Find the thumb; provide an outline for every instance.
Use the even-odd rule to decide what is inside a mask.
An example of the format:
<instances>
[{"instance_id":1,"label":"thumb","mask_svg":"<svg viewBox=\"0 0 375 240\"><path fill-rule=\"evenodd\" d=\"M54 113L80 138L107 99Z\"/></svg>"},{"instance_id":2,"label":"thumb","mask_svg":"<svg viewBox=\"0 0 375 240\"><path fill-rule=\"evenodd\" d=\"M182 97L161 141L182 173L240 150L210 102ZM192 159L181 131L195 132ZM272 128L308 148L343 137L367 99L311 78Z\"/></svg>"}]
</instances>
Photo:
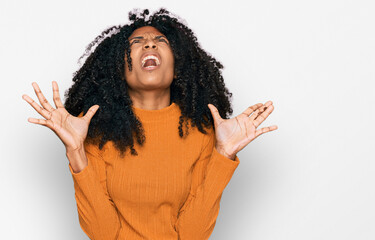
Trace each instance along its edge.
<instances>
[{"instance_id":1,"label":"thumb","mask_svg":"<svg viewBox=\"0 0 375 240\"><path fill-rule=\"evenodd\" d=\"M222 120L221 116L220 116L219 112L216 107L212 104L208 104L208 106L210 110L214 120L216 122L219 124Z\"/></svg>"},{"instance_id":2,"label":"thumb","mask_svg":"<svg viewBox=\"0 0 375 240\"><path fill-rule=\"evenodd\" d=\"M84 117L88 122L90 122L92 118L95 114L99 108L99 105L93 105L87 112Z\"/></svg>"}]
</instances>

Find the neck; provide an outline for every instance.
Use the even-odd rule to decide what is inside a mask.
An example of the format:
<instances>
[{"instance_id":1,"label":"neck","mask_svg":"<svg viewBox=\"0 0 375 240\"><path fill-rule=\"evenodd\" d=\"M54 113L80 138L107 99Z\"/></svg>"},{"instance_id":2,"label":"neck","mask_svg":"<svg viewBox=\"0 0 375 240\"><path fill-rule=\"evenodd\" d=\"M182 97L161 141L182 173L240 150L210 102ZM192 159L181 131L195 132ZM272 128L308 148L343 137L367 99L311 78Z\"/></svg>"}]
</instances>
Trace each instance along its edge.
<instances>
[{"instance_id":1,"label":"neck","mask_svg":"<svg viewBox=\"0 0 375 240\"><path fill-rule=\"evenodd\" d=\"M170 90L169 88L164 91L154 92L156 91L141 91L143 92L137 91L129 91L129 95L133 103L133 106L140 109L151 110L155 110L162 109L171 105L170 94Z\"/></svg>"}]
</instances>

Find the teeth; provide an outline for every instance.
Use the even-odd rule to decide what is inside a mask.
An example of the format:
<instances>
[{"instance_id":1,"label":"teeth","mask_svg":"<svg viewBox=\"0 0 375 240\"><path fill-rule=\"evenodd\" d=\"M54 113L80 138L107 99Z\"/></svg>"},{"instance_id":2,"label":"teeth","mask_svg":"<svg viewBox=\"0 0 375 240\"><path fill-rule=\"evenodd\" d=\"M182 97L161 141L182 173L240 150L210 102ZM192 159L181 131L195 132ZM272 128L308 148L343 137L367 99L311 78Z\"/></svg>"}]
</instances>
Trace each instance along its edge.
<instances>
[{"instance_id":1,"label":"teeth","mask_svg":"<svg viewBox=\"0 0 375 240\"><path fill-rule=\"evenodd\" d=\"M146 60L150 59L154 59L156 62L157 66L160 65L159 59L155 56L151 55L147 56L142 60L142 67L143 67L146 61Z\"/></svg>"}]
</instances>

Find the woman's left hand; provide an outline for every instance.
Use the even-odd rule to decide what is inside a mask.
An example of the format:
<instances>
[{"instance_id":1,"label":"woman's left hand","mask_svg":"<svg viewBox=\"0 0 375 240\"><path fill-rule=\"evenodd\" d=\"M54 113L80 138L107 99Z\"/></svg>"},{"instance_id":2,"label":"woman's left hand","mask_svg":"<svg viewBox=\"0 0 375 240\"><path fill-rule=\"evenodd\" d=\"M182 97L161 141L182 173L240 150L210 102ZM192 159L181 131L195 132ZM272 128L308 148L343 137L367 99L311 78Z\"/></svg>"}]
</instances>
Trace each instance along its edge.
<instances>
[{"instance_id":1,"label":"woman's left hand","mask_svg":"<svg viewBox=\"0 0 375 240\"><path fill-rule=\"evenodd\" d=\"M216 107L211 104L207 104L210 110L214 120L216 140L216 148L218 152L231 159L234 160L236 154L257 137L262 134L268 132L278 129L277 125L262 128L257 130L256 128L271 114L274 108L271 101L269 101L264 104L259 103L249 107L243 112L234 118L230 119L222 119Z\"/></svg>"}]
</instances>

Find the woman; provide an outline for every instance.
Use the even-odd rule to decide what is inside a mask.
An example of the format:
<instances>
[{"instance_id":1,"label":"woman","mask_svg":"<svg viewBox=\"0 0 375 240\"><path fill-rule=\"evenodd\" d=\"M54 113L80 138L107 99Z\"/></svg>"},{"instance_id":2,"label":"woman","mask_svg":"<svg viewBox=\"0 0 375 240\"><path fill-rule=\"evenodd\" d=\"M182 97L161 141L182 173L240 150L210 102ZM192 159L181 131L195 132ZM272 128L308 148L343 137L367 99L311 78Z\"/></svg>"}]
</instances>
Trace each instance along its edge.
<instances>
[{"instance_id":1,"label":"woman","mask_svg":"<svg viewBox=\"0 0 375 240\"><path fill-rule=\"evenodd\" d=\"M29 118L29 122L46 126L55 132L65 145L70 171L73 178L80 225L85 233L92 239L174 239L193 240L208 239L214 228L219 211L221 196L239 163L237 153L262 133L276 130L277 125L256 130L273 110L272 102L255 104L234 118L228 120L227 115L232 113L230 98L232 94L226 89L220 70L223 66L200 47L192 31L177 18L162 8L147 19L149 12L146 8L140 16L135 13L128 13L131 24L111 27L105 31L86 48L87 53L96 44L96 49L89 55L84 64L74 75L72 87L67 91L65 106L61 102L57 83L53 81L53 98L56 109L49 104L35 82L33 86L42 107L25 94L23 98L46 119Z\"/></svg>"}]
</instances>

